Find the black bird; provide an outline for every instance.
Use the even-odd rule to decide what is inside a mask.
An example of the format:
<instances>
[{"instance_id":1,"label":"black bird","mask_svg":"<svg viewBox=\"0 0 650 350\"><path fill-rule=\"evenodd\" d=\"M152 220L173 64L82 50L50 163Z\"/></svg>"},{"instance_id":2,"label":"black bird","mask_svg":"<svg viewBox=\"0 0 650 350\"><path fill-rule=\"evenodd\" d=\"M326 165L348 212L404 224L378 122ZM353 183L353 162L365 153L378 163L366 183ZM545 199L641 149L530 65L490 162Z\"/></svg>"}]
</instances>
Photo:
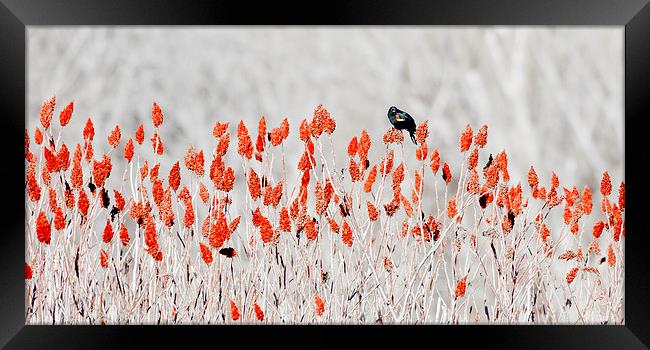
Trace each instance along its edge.
<instances>
[{"instance_id":1,"label":"black bird","mask_svg":"<svg viewBox=\"0 0 650 350\"><path fill-rule=\"evenodd\" d=\"M416 137L415 139L416 124L413 118L409 114L405 112L400 110L394 106L391 106L388 111L387 115L389 120L395 129L402 130L407 130L410 134L410 136L414 144L417 144Z\"/></svg>"}]
</instances>

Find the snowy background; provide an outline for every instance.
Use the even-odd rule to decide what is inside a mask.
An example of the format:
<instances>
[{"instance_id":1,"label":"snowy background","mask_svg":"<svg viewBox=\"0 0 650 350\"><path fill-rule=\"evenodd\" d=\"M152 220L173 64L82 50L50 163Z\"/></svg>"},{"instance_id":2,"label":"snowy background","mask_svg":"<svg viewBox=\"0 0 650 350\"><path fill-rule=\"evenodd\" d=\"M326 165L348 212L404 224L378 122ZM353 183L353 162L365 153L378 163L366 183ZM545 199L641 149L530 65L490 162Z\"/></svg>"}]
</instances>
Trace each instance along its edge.
<instances>
[{"instance_id":1,"label":"snowy background","mask_svg":"<svg viewBox=\"0 0 650 350\"><path fill-rule=\"evenodd\" d=\"M293 128L287 153L299 156L297 130L300 120L311 115L315 106L322 102L338 122L335 139L345 144L364 127L375 141L371 158L379 156L381 137L389 125L385 112L391 104L409 112L419 123L428 118L431 132L430 148L436 147L455 170L461 159L457 142L463 126L470 122L475 131L483 123L489 124L488 152L508 151L511 178L524 181L529 166L534 165L543 184L547 184L554 169L563 184L597 188L603 170L608 169L615 183L623 177L623 28L607 28L391 27L302 28L270 27L178 27L61 28L28 27L28 107L27 126L31 131L37 124L40 106L45 99L57 95L57 112L72 99L75 103L74 119L66 129L64 140L79 140L85 120L92 115L100 142L95 142L95 154L109 150L104 136L119 122L124 136L130 138L139 124L144 122L151 137L150 112L153 99L161 105L166 119L161 132L168 161L180 159L190 143L204 149L214 148L211 129L216 120L231 121L230 131L234 134L239 120L243 119L255 137L258 117L266 115L269 128L276 127L285 115ZM343 159L345 148L342 144L336 159ZM163 162L161 170L170 167Z\"/></svg>"}]
</instances>

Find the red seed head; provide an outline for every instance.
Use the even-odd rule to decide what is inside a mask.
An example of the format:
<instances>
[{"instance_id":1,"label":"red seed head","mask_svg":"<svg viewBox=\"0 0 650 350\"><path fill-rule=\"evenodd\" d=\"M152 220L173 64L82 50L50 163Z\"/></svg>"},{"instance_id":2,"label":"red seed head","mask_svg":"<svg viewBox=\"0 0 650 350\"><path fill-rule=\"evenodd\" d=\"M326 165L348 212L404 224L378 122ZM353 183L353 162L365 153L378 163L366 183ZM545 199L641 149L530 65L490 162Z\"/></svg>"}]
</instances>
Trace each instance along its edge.
<instances>
[{"instance_id":1,"label":"red seed head","mask_svg":"<svg viewBox=\"0 0 650 350\"><path fill-rule=\"evenodd\" d=\"M130 240L128 233L128 231L124 223L122 223L120 228L119 235L121 242L123 246L127 246Z\"/></svg>"},{"instance_id":2,"label":"red seed head","mask_svg":"<svg viewBox=\"0 0 650 350\"><path fill-rule=\"evenodd\" d=\"M264 243L271 243L274 239L275 233L271 224L270 221L259 212L259 207L256 211L257 215L254 215L253 222L255 225L255 216L257 216L257 220L260 231L260 235Z\"/></svg>"},{"instance_id":3,"label":"red seed head","mask_svg":"<svg viewBox=\"0 0 650 350\"><path fill-rule=\"evenodd\" d=\"M474 144L480 148L484 148L487 143L488 130L488 126L487 125L483 125L476 134Z\"/></svg>"},{"instance_id":4,"label":"red seed head","mask_svg":"<svg viewBox=\"0 0 650 350\"><path fill-rule=\"evenodd\" d=\"M25 263L24 264L25 268L24 277L26 280L32 279L33 275L33 273L32 269L29 264Z\"/></svg>"},{"instance_id":5,"label":"red seed head","mask_svg":"<svg viewBox=\"0 0 650 350\"><path fill-rule=\"evenodd\" d=\"M231 134L227 133L220 138L215 152L215 156L221 158L219 157L223 157L226 154L229 147L230 135Z\"/></svg>"},{"instance_id":6,"label":"red seed head","mask_svg":"<svg viewBox=\"0 0 650 350\"><path fill-rule=\"evenodd\" d=\"M540 230L540 234L543 241L546 242L548 238L550 235L550 231L546 224L542 224L542 226Z\"/></svg>"},{"instance_id":7,"label":"red seed head","mask_svg":"<svg viewBox=\"0 0 650 350\"><path fill-rule=\"evenodd\" d=\"M89 207L89 201L87 196L84 190L82 189L81 188L77 204L81 214L85 217L87 216Z\"/></svg>"},{"instance_id":8,"label":"red seed head","mask_svg":"<svg viewBox=\"0 0 650 350\"><path fill-rule=\"evenodd\" d=\"M298 163L298 170L300 170L304 171L312 169L316 165L316 161L313 155L308 152L308 151L304 151Z\"/></svg>"},{"instance_id":9,"label":"red seed head","mask_svg":"<svg viewBox=\"0 0 650 350\"><path fill-rule=\"evenodd\" d=\"M467 191L470 193L474 194L478 194L479 192L479 178L476 169L471 169L470 174L470 178L467 185Z\"/></svg>"},{"instance_id":10,"label":"red seed head","mask_svg":"<svg viewBox=\"0 0 650 350\"><path fill-rule=\"evenodd\" d=\"M624 211L625 207L625 183L622 181L619 187L619 195L618 204L621 211Z\"/></svg>"},{"instance_id":11,"label":"red seed head","mask_svg":"<svg viewBox=\"0 0 650 350\"><path fill-rule=\"evenodd\" d=\"M511 187L509 191L507 196L508 200L506 204L506 208L516 216L521 212L522 208L522 194L521 183L516 186Z\"/></svg>"},{"instance_id":12,"label":"red seed head","mask_svg":"<svg viewBox=\"0 0 650 350\"><path fill-rule=\"evenodd\" d=\"M383 138L383 142L386 144L396 143L401 144L404 140L404 136L401 130L391 128L384 134Z\"/></svg>"},{"instance_id":13,"label":"red seed head","mask_svg":"<svg viewBox=\"0 0 650 350\"><path fill-rule=\"evenodd\" d=\"M93 123L91 119L92 118L88 118L84 128L83 130L83 134L84 140L88 141L92 141L94 138L95 132Z\"/></svg>"},{"instance_id":14,"label":"red seed head","mask_svg":"<svg viewBox=\"0 0 650 350\"><path fill-rule=\"evenodd\" d=\"M210 194L206 186L201 182L199 184L199 196L203 202L207 204L209 200L210 196Z\"/></svg>"},{"instance_id":15,"label":"red seed head","mask_svg":"<svg viewBox=\"0 0 650 350\"><path fill-rule=\"evenodd\" d=\"M612 190L612 186L610 177L607 171L605 171L602 177L600 190L602 195L604 196L608 196L611 194Z\"/></svg>"},{"instance_id":16,"label":"red seed head","mask_svg":"<svg viewBox=\"0 0 650 350\"><path fill-rule=\"evenodd\" d=\"M106 223L103 233L102 239L104 243L110 243L113 237L114 233L109 219L108 220L107 218Z\"/></svg>"},{"instance_id":17,"label":"red seed head","mask_svg":"<svg viewBox=\"0 0 650 350\"><path fill-rule=\"evenodd\" d=\"M92 168L93 179L97 187L103 187L106 179L108 178L111 172L112 168L111 160L107 153L103 155L102 161L93 160L93 170Z\"/></svg>"},{"instance_id":18,"label":"red seed head","mask_svg":"<svg viewBox=\"0 0 650 350\"><path fill-rule=\"evenodd\" d=\"M369 172L365 182L364 185L364 191L369 194L372 190L373 185L376 179L377 173L377 167L378 166L374 165L373 166Z\"/></svg>"},{"instance_id":19,"label":"red seed head","mask_svg":"<svg viewBox=\"0 0 650 350\"><path fill-rule=\"evenodd\" d=\"M59 166L56 154L50 147L45 147L44 150L44 155L46 162L46 166L47 170L49 173L56 172L59 170Z\"/></svg>"},{"instance_id":20,"label":"red seed head","mask_svg":"<svg viewBox=\"0 0 650 350\"><path fill-rule=\"evenodd\" d=\"M263 152L265 148L266 142L266 135L267 129L266 124L266 120L264 116L261 116L261 117L258 123L258 134L256 142L256 148L257 152Z\"/></svg>"},{"instance_id":21,"label":"red seed head","mask_svg":"<svg viewBox=\"0 0 650 350\"><path fill-rule=\"evenodd\" d=\"M528 183L532 189L534 189L538 186L539 182L538 177L535 171L533 166L531 166L529 171L528 174Z\"/></svg>"},{"instance_id":22,"label":"red seed head","mask_svg":"<svg viewBox=\"0 0 650 350\"><path fill-rule=\"evenodd\" d=\"M417 126L415 134L416 139L418 144L424 144L426 143L426 139L429 135L428 124L428 120L425 120L424 122Z\"/></svg>"},{"instance_id":23,"label":"red seed head","mask_svg":"<svg viewBox=\"0 0 650 350\"><path fill-rule=\"evenodd\" d=\"M180 172L180 165L178 161L172 166L172 167L169 174L168 179L169 186L175 191L179 188L181 179Z\"/></svg>"},{"instance_id":24,"label":"red seed head","mask_svg":"<svg viewBox=\"0 0 650 350\"><path fill-rule=\"evenodd\" d=\"M306 237L310 240L315 240L318 236L318 228L316 224L312 218L306 218L303 226L305 233Z\"/></svg>"},{"instance_id":25,"label":"red seed head","mask_svg":"<svg viewBox=\"0 0 650 350\"><path fill-rule=\"evenodd\" d=\"M440 158L439 153L437 149L434 149L431 156L430 161L430 167L434 175L436 175L438 170L439 170L440 164Z\"/></svg>"},{"instance_id":26,"label":"red seed head","mask_svg":"<svg viewBox=\"0 0 650 350\"><path fill-rule=\"evenodd\" d=\"M551 181L551 187L554 188L558 188L560 183L557 174L554 172L552 172Z\"/></svg>"},{"instance_id":27,"label":"red seed head","mask_svg":"<svg viewBox=\"0 0 650 350\"><path fill-rule=\"evenodd\" d=\"M52 118L56 100L54 96L47 100L45 101L42 106L40 112L40 120L43 127L46 131L50 126Z\"/></svg>"},{"instance_id":28,"label":"red seed head","mask_svg":"<svg viewBox=\"0 0 650 350\"><path fill-rule=\"evenodd\" d=\"M164 151L164 146L162 140L156 131L154 134L152 138L151 139L152 146L154 151L157 155L162 155Z\"/></svg>"},{"instance_id":29,"label":"red seed head","mask_svg":"<svg viewBox=\"0 0 650 350\"><path fill-rule=\"evenodd\" d=\"M281 135L283 140L287 139L288 136L290 132L290 126L287 118L284 118L282 122L280 127L281 131Z\"/></svg>"},{"instance_id":30,"label":"red seed head","mask_svg":"<svg viewBox=\"0 0 650 350\"><path fill-rule=\"evenodd\" d=\"M130 163L133 157L134 153L134 146L133 142L131 138L129 138L124 148L124 156L128 163Z\"/></svg>"},{"instance_id":31,"label":"red seed head","mask_svg":"<svg viewBox=\"0 0 650 350\"><path fill-rule=\"evenodd\" d=\"M62 211L61 207L57 207L54 212L55 214L54 222L54 226L56 230L60 230L64 229L66 224L65 220L65 216Z\"/></svg>"},{"instance_id":32,"label":"red seed head","mask_svg":"<svg viewBox=\"0 0 650 350\"><path fill-rule=\"evenodd\" d=\"M261 196L261 189L260 180L257 174L254 169L251 168L250 171L247 181L249 192L251 196L252 199L255 200Z\"/></svg>"},{"instance_id":33,"label":"red seed head","mask_svg":"<svg viewBox=\"0 0 650 350\"><path fill-rule=\"evenodd\" d=\"M361 160L364 161L367 159L369 150L370 148L372 143L370 137L366 131L365 128L362 132L361 137L359 141L359 155Z\"/></svg>"},{"instance_id":34,"label":"red seed head","mask_svg":"<svg viewBox=\"0 0 650 350\"><path fill-rule=\"evenodd\" d=\"M447 210L447 214L448 218L453 219L457 214L456 202L455 198L453 198L448 201Z\"/></svg>"},{"instance_id":35,"label":"red seed head","mask_svg":"<svg viewBox=\"0 0 650 350\"><path fill-rule=\"evenodd\" d=\"M449 165L445 162L443 166L443 170L442 177L444 181L448 184L451 182L452 178L452 176Z\"/></svg>"},{"instance_id":36,"label":"red seed head","mask_svg":"<svg viewBox=\"0 0 650 350\"><path fill-rule=\"evenodd\" d=\"M121 131L119 125L116 125L107 138L108 142L111 146L111 147L115 149L119 144L121 136Z\"/></svg>"},{"instance_id":37,"label":"red seed head","mask_svg":"<svg viewBox=\"0 0 650 350\"><path fill-rule=\"evenodd\" d=\"M422 161L426 160L428 153L428 146L425 144L427 143L421 142L423 143L419 143L418 147L416 149L416 159L420 161Z\"/></svg>"},{"instance_id":38,"label":"red seed head","mask_svg":"<svg viewBox=\"0 0 650 350\"><path fill-rule=\"evenodd\" d=\"M35 129L34 136L34 140L37 145L41 145L43 141L43 135L40 129L38 127Z\"/></svg>"},{"instance_id":39,"label":"red seed head","mask_svg":"<svg viewBox=\"0 0 650 350\"><path fill-rule=\"evenodd\" d=\"M158 127L162 124L163 120L163 116L162 111L158 104L154 101L153 103L151 115L152 115L152 120L154 127Z\"/></svg>"},{"instance_id":40,"label":"red seed head","mask_svg":"<svg viewBox=\"0 0 650 350\"><path fill-rule=\"evenodd\" d=\"M237 131L238 143L238 154L247 158L247 159L251 159L253 151L252 141L249 135L248 131L242 119L238 125Z\"/></svg>"},{"instance_id":41,"label":"red seed head","mask_svg":"<svg viewBox=\"0 0 650 350\"><path fill-rule=\"evenodd\" d=\"M31 201L35 202L40 200L41 189L38 183L36 176L36 161L29 163L27 171L27 182L28 194Z\"/></svg>"},{"instance_id":42,"label":"red seed head","mask_svg":"<svg viewBox=\"0 0 650 350\"><path fill-rule=\"evenodd\" d=\"M63 127L67 125L71 119L73 111L74 106L74 102L72 101L60 112L59 119L61 127Z\"/></svg>"},{"instance_id":43,"label":"red seed head","mask_svg":"<svg viewBox=\"0 0 650 350\"><path fill-rule=\"evenodd\" d=\"M361 180L361 173L359 167L352 157L350 157L349 162L349 171L351 179L352 182L356 182Z\"/></svg>"},{"instance_id":44,"label":"red seed head","mask_svg":"<svg viewBox=\"0 0 650 350\"><path fill-rule=\"evenodd\" d=\"M356 136L354 136L350 141L348 145L348 149L347 150L348 154L350 157L354 157L355 156L357 152L359 147L358 140Z\"/></svg>"},{"instance_id":45,"label":"red seed head","mask_svg":"<svg viewBox=\"0 0 650 350\"><path fill-rule=\"evenodd\" d=\"M75 199L72 189L68 189L70 190L65 190L64 195L65 193L65 198L66 206L68 209L72 209L74 207Z\"/></svg>"},{"instance_id":46,"label":"red seed head","mask_svg":"<svg viewBox=\"0 0 650 350\"><path fill-rule=\"evenodd\" d=\"M299 131L300 140L304 142L308 141L311 135L311 128L307 120L303 119L300 126Z\"/></svg>"},{"instance_id":47,"label":"red seed head","mask_svg":"<svg viewBox=\"0 0 650 350\"><path fill-rule=\"evenodd\" d=\"M464 296L465 294L466 288L466 284L467 276L464 276L464 277L457 281L456 287L455 291L454 296L456 299Z\"/></svg>"},{"instance_id":48,"label":"red seed head","mask_svg":"<svg viewBox=\"0 0 650 350\"><path fill-rule=\"evenodd\" d=\"M467 124L460 138L460 151L462 152L466 152L470 147L472 143L473 132L471 126Z\"/></svg>"},{"instance_id":49,"label":"red seed head","mask_svg":"<svg viewBox=\"0 0 650 350\"><path fill-rule=\"evenodd\" d=\"M53 188L49 188L49 201L50 209L53 213L54 211L54 209L58 206L57 201L56 194L56 190Z\"/></svg>"},{"instance_id":50,"label":"red seed head","mask_svg":"<svg viewBox=\"0 0 650 350\"><path fill-rule=\"evenodd\" d=\"M478 164L479 155L478 152L478 148L474 148L472 151L472 152L468 158L468 169L475 169Z\"/></svg>"},{"instance_id":51,"label":"red seed head","mask_svg":"<svg viewBox=\"0 0 650 350\"><path fill-rule=\"evenodd\" d=\"M256 317L259 321L263 321L264 319L264 313L257 303L255 301L254 305L254 309Z\"/></svg>"},{"instance_id":52,"label":"red seed head","mask_svg":"<svg viewBox=\"0 0 650 350\"><path fill-rule=\"evenodd\" d=\"M287 208L286 207L282 207L280 214L279 223L279 228L284 232L291 232L291 223L289 213Z\"/></svg>"},{"instance_id":53,"label":"red seed head","mask_svg":"<svg viewBox=\"0 0 650 350\"><path fill-rule=\"evenodd\" d=\"M136 131L135 135L135 139L137 143L141 145L144 141L145 136L144 129L144 125L142 124L140 124Z\"/></svg>"},{"instance_id":54,"label":"red seed head","mask_svg":"<svg viewBox=\"0 0 650 350\"><path fill-rule=\"evenodd\" d=\"M268 206L277 207L282 196L282 181L279 181L275 187L269 186L265 187L264 192L263 205Z\"/></svg>"},{"instance_id":55,"label":"red seed head","mask_svg":"<svg viewBox=\"0 0 650 350\"><path fill-rule=\"evenodd\" d=\"M347 222L348 221L343 220L342 230L342 236L341 236L343 243L350 247L352 246L353 242L353 234L351 229Z\"/></svg>"},{"instance_id":56,"label":"red seed head","mask_svg":"<svg viewBox=\"0 0 650 350\"><path fill-rule=\"evenodd\" d=\"M613 236L614 240L618 242L620 238L620 236L622 229L622 225L623 221L622 217L622 213L621 211L615 203L613 206L612 204L610 219L610 223L614 228Z\"/></svg>"},{"instance_id":57,"label":"red seed head","mask_svg":"<svg viewBox=\"0 0 650 350\"><path fill-rule=\"evenodd\" d=\"M268 136L270 141L273 146L277 146L281 144L288 136L289 132L289 126L288 119L284 118L280 126L276 128L273 129Z\"/></svg>"},{"instance_id":58,"label":"red seed head","mask_svg":"<svg viewBox=\"0 0 650 350\"><path fill-rule=\"evenodd\" d=\"M190 228L194 223L195 217L192 202L188 200L188 201L185 202L186 208L185 207L185 212L183 220L184 225L186 228Z\"/></svg>"},{"instance_id":59,"label":"red seed head","mask_svg":"<svg viewBox=\"0 0 650 350\"><path fill-rule=\"evenodd\" d=\"M320 316L323 314L324 310L324 303L321 297L317 294L316 293L315 300L315 311L318 316Z\"/></svg>"},{"instance_id":60,"label":"red seed head","mask_svg":"<svg viewBox=\"0 0 650 350\"><path fill-rule=\"evenodd\" d=\"M212 264L213 258L212 253L209 248L209 247L202 243L199 243L201 256L204 262L208 265Z\"/></svg>"},{"instance_id":61,"label":"red seed head","mask_svg":"<svg viewBox=\"0 0 650 350\"><path fill-rule=\"evenodd\" d=\"M65 143L63 143L60 148L57 154L57 161L59 170L64 170L64 171L68 169L70 165L70 154L68 149Z\"/></svg>"},{"instance_id":62,"label":"red seed head","mask_svg":"<svg viewBox=\"0 0 650 350\"><path fill-rule=\"evenodd\" d=\"M381 175L384 176L388 175L391 171L393 166L394 158L394 150L392 149L387 152L387 153L383 155L379 165L379 170Z\"/></svg>"},{"instance_id":63,"label":"red seed head","mask_svg":"<svg viewBox=\"0 0 650 350\"><path fill-rule=\"evenodd\" d=\"M217 185L217 189L218 189L224 192L227 192L231 191L234 185L235 178L234 171L232 167L228 167L223 173L223 175Z\"/></svg>"},{"instance_id":64,"label":"red seed head","mask_svg":"<svg viewBox=\"0 0 650 350\"><path fill-rule=\"evenodd\" d=\"M230 300L231 316L231 317L233 321L237 321L240 317L240 314L238 309L237 306L234 301Z\"/></svg>"},{"instance_id":65,"label":"red seed head","mask_svg":"<svg viewBox=\"0 0 650 350\"><path fill-rule=\"evenodd\" d=\"M594 226L593 229L592 233L595 238L599 238L601 235L603 231L605 225L603 221L602 220L598 220Z\"/></svg>"},{"instance_id":66,"label":"red seed head","mask_svg":"<svg viewBox=\"0 0 650 350\"><path fill-rule=\"evenodd\" d=\"M311 124L311 133L313 137L318 138L324 132L331 134L334 130L336 125L334 121L331 117L329 112L320 104L315 108Z\"/></svg>"},{"instance_id":67,"label":"red seed head","mask_svg":"<svg viewBox=\"0 0 650 350\"><path fill-rule=\"evenodd\" d=\"M42 243L49 244L51 236L51 224L45 215L45 214L42 210L38 216L36 222L36 229L38 241Z\"/></svg>"},{"instance_id":68,"label":"red seed head","mask_svg":"<svg viewBox=\"0 0 650 350\"><path fill-rule=\"evenodd\" d=\"M209 244L213 247L217 248L222 246L224 242L228 239L229 235L229 230L226 219L223 213L219 212L213 220L212 224L210 227L209 240Z\"/></svg>"},{"instance_id":69,"label":"red seed head","mask_svg":"<svg viewBox=\"0 0 650 350\"><path fill-rule=\"evenodd\" d=\"M402 194L400 194L400 200L404 209L405 212L409 218L412 217L413 211L413 209L407 198Z\"/></svg>"},{"instance_id":70,"label":"red seed head","mask_svg":"<svg viewBox=\"0 0 650 350\"><path fill-rule=\"evenodd\" d=\"M328 217L328 225L330 226L330 230L334 233L338 233L337 234L340 232L340 227L334 218Z\"/></svg>"},{"instance_id":71,"label":"red seed head","mask_svg":"<svg viewBox=\"0 0 650 350\"><path fill-rule=\"evenodd\" d=\"M576 277L579 270L579 268L578 267L574 267L567 273L566 278L567 283L572 283L575 278Z\"/></svg>"},{"instance_id":72,"label":"red seed head","mask_svg":"<svg viewBox=\"0 0 650 350\"><path fill-rule=\"evenodd\" d=\"M41 175L42 175L43 182L45 185L46 186L50 186L51 182L51 177L50 173L46 167L44 167L43 166Z\"/></svg>"},{"instance_id":73,"label":"red seed head","mask_svg":"<svg viewBox=\"0 0 650 350\"><path fill-rule=\"evenodd\" d=\"M227 131L229 124L228 122L224 123L221 123L217 121L213 129L212 133L214 138L219 138Z\"/></svg>"},{"instance_id":74,"label":"red seed head","mask_svg":"<svg viewBox=\"0 0 650 350\"><path fill-rule=\"evenodd\" d=\"M616 256L613 249L612 244L609 244L608 249L607 257L607 261L609 266L612 267L616 264Z\"/></svg>"},{"instance_id":75,"label":"red seed head","mask_svg":"<svg viewBox=\"0 0 650 350\"><path fill-rule=\"evenodd\" d=\"M392 174L392 188L395 194L396 193L401 193L401 183L403 182L404 178L404 171L405 167L403 162L401 162L395 169L395 170Z\"/></svg>"}]
</instances>

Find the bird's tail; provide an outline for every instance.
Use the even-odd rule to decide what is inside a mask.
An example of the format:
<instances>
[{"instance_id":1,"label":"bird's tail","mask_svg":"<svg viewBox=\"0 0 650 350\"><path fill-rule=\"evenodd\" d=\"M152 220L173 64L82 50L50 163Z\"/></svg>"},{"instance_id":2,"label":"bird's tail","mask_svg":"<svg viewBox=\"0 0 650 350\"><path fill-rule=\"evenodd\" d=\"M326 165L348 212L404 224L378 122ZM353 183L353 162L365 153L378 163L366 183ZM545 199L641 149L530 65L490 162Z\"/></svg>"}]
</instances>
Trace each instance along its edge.
<instances>
[{"instance_id":1,"label":"bird's tail","mask_svg":"<svg viewBox=\"0 0 650 350\"><path fill-rule=\"evenodd\" d=\"M410 130L409 133L410 133L410 137L413 142L413 143L417 145L417 142L415 136L415 132L414 130Z\"/></svg>"}]
</instances>

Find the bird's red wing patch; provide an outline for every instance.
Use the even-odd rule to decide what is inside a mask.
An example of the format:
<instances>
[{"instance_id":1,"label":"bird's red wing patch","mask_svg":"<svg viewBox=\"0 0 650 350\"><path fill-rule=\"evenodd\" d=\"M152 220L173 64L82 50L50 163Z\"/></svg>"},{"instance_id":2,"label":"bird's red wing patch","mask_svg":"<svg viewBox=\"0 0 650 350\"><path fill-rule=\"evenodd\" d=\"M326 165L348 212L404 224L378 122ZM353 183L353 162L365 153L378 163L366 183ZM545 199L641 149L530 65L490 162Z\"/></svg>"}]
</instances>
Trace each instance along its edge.
<instances>
[{"instance_id":1,"label":"bird's red wing patch","mask_svg":"<svg viewBox=\"0 0 650 350\"><path fill-rule=\"evenodd\" d=\"M396 121L404 121L405 119L400 116L402 115L398 114L396 116Z\"/></svg>"}]
</instances>

